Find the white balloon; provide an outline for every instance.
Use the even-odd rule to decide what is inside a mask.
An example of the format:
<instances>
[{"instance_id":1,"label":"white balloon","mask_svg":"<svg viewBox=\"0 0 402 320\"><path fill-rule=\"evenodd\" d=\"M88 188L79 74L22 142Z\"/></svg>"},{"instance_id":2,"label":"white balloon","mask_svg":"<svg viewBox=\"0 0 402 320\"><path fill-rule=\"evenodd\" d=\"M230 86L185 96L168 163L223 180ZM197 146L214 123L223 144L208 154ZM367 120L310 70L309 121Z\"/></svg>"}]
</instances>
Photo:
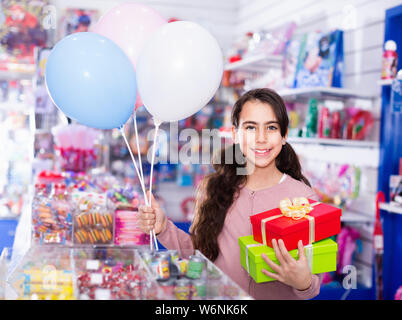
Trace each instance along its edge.
<instances>
[{"instance_id":1,"label":"white balloon","mask_svg":"<svg viewBox=\"0 0 402 320\"><path fill-rule=\"evenodd\" d=\"M138 59L136 72L138 89L145 107L158 121L176 121L187 118L197 112L209 102L216 92L220 84L223 72L223 59L222 52L215 38L205 29L196 23L185 21L178 21L164 25L154 32L143 48Z\"/></svg>"}]
</instances>

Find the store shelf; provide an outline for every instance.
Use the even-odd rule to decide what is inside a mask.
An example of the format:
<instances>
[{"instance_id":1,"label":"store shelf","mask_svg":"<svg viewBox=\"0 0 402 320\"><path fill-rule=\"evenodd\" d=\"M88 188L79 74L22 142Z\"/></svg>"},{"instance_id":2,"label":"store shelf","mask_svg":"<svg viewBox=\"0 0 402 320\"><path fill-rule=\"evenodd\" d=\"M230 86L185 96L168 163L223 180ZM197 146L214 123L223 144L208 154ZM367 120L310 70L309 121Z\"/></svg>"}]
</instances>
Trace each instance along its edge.
<instances>
[{"instance_id":1,"label":"store shelf","mask_svg":"<svg viewBox=\"0 0 402 320\"><path fill-rule=\"evenodd\" d=\"M392 85L393 79L385 79L381 80L378 80L377 83L378 85L383 86L388 86Z\"/></svg>"},{"instance_id":2,"label":"store shelf","mask_svg":"<svg viewBox=\"0 0 402 320\"><path fill-rule=\"evenodd\" d=\"M395 205L390 203L380 203L379 207L380 207L381 210L383 210L387 211L391 213L402 214L402 206Z\"/></svg>"},{"instance_id":3,"label":"store shelf","mask_svg":"<svg viewBox=\"0 0 402 320\"><path fill-rule=\"evenodd\" d=\"M315 138L311 138L293 137L289 137L287 141L292 144L318 144L322 145L343 146L349 147L366 148L379 148L379 143L374 141L346 140L348 139L337 139Z\"/></svg>"},{"instance_id":4,"label":"store shelf","mask_svg":"<svg viewBox=\"0 0 402 320\"><path fill-rule=\"evenodd\" d=\"M31 79L36 74L33 72L24 72L10 71L0 70L0 80L14 80Z\"/></svg>"},{"instance_id":5,"label":"store shelf","mask_svg":"<svg viewBox=\"0 0 402 320\"><path fill-rule=\"evenodd\" d=\"M342 212L341 221L344 222L351 222L368 223L372 223L374 222L374 218L372 217L370 217L362 213L345 210L345 211Z\"/></svg>"},{"instance_id":6,"label":"store shelf","mask_svg":"<svg viewBox=\"0 0 402 320\"><path fill-rule=\"evenodd\" d=\"M294 100L302 98L325 97L330 97L342 99L354 98L355 99L370 99L370 100L375 98L374 96L365 94L360 92L348 89L343 88L323 87L314 87L310 88L305 88L287 89L279 90L278 92L284 100Z\"/></svg>"},{"instance_id":7,"label":"store shelf","mask_svg":"<svg viewBox=\"0 0 402 320\"><path fill-rule=\"evenodd\" d=\"M280 67L283 60L283 57L279 55L269 55L261 54L258 55L247 57L239 61L232 63L227 64L224 69L227 71L245 71L262 73L266 72L270 68L276 68Z\"/></svg>"}]
</instances>

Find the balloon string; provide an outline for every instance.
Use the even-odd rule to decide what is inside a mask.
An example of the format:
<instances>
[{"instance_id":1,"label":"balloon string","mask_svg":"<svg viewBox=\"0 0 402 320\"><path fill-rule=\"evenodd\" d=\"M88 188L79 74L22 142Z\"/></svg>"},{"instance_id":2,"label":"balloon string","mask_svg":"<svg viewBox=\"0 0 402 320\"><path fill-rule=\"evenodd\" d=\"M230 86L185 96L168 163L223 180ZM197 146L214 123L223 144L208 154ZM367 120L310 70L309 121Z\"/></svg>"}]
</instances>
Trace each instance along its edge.
<instances>
[{"instance_id":1,"label":"balloon string","mask_svg":"<svg viewBox=\"0 0 402 320\"><path fill-rule=\"evenodd\" d=\"M143 171L142 166L142 162L140 150L139 143L138 133L136 117L136 111L134 111L133 119L134 121L135 134L137 147L138 153L139 165L141 176L142 181L144 181Z\"/></svg>"},{"instance_id":2,"label":"balloon string","mask_svg":"<svg viewBox=\"0 0 402 320\"><path fill-rule=\"evenodd\" d=\"M160 124L162 123L154 118L155 129L154 136L154 140L152 156L151 164L150 179L149 199L149 204L151 207L152 199L152 188L153 174L153 170L155 158L156 149L157 141L157 136ZM152 230L153 237L155 244L156 250L158 250L158 246L156 238L155 232L156 231Z\"/></svg>"},{"instance_id":3,"label":"balloon string","mask_svg":"<svg viewBox=\"0 0 402 320\"><path fill-rule=\"evenodd\" d=\"M124 126L123 125L120 129L122 135L126 144L133 162L139 180L144 194L144 199L146 206L151 206L149 205L148 204L148 200L146 194L145 186L144 184L144 180L141 176L138 169L135 159L133 155L130 147L125 134L124 130ZM149 233L150 237L150 250L153 251L154 238L156 237L152 229Z\"/></svg>"},{"instance_id":4,"label":"balloon string","mask_svg":"<svg viewBox=\"0 0 402 320\"><path fill-rule=\"evenodd\" d=\"M137 147L137 151L140 170L140 179L144 184L144 180L142 166L141 154L139 144L138 133L136 117L136 111L134 111L133 118L135 131L135 135ZM153 230L151 230L149 231L150 241L150 250L153 251L153 244L155 243L156 239L156 235L154 235ZM145 194L144 195L146 198Z\"/></svg>"},{"instance_id":5,"label":"balloon string","mask_svg":"<svg viewBox=\"0 0 402 320\"><path fill-rule=\"evenodd\" d=\"M133 155L129 144L126 137L124 130L124 126L123 126L119 128L126 144L133 162L135 168L137 173L138 179L139 177L140 182L144 195L144 199L147 206L148 206L148 200L146 195L146 191L143 179L141 179L137 165L137 164Z\"/></svg>"}]
</instances>

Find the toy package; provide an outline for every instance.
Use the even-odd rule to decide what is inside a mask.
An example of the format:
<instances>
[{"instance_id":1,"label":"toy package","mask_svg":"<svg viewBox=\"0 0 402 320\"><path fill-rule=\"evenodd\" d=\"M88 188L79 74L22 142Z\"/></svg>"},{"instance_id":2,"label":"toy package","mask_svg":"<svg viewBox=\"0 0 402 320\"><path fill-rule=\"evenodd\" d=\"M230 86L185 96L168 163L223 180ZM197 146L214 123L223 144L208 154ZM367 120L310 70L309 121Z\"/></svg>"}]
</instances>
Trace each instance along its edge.
<instances>
[{"instance_id":1,"label":"toy package","mask_svg":"<svg viewBox=\"0 0 402 320\"><path fill-rule=\"evenodd\" d=\"M93 10L74 8L67 8L61 20L61 26L59 29L61 33L60 38L64 37L70 34L78 32L86 32L91 31L90 28L92 25L96 23L99 18L99 10Z\"/></svg>"},{"instance_id":2,"label":"toy package","mask_svg":"<svg viewBox=\"0 0 402 320\"><path fill-rule=\"evenodd\" d=\"M1 0L0 31L0 69L21 72L32 72L35 70L34 59L34 47L45 47L48 36L47 30L41 22L43 21L45 12L44 7L48 5L48 1L23 1Z\"/></svg>"},{"instance_id":3,"label":"toy package","mask_svg":"<svg viewBox=\"0 0 402 320\"><path fill-rule=\"evenodd\" d=\"M301 41L294 83L294 88L319 87L343 87L343 31L338 30L327 33L312 32L304 36Z\"/></svg>"}]
</instances>

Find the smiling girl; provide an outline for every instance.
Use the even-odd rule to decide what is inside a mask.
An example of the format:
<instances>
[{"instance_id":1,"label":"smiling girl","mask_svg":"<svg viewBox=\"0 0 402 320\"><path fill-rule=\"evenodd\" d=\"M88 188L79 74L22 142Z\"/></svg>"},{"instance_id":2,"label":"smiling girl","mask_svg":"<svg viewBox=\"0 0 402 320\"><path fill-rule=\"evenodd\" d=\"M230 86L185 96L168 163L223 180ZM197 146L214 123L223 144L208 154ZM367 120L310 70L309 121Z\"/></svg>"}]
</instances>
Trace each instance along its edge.
<instances>
[{"instance_id":1,"label":"smiling girl","mask_svg":"<svg viewBox=\"0 0 402 320\"><path fill-rule=\"evenodd\" d=\"M283 99L271 89L256 89L245 93L235 104L232 111L232 133L234 143L227 149L222 150L218 158L213 161L215 172L205 177L199 186L193 222L190 228L190 235L179 229L167 217L155 199L152 200L152 207L140 206L139 211L139 227L145 232L154 229L158 239L166 248L180 250L199 250L255 299L311 299L319 293L321 276L311 274L301 241L299 241L299 260L292 258L281 239L273 240L273 248L280 264L276 265L268 257L263 256L264 261L277 273L263 272L279 281L257 284L241 266L238 238L252 234L251 224L249 219L251 215L278 207L279 201L285 198L304 197L318 200L307 179L302 175L300 163L292 147L286 142L289 121Z\"/></svg>"}]
</instances>

